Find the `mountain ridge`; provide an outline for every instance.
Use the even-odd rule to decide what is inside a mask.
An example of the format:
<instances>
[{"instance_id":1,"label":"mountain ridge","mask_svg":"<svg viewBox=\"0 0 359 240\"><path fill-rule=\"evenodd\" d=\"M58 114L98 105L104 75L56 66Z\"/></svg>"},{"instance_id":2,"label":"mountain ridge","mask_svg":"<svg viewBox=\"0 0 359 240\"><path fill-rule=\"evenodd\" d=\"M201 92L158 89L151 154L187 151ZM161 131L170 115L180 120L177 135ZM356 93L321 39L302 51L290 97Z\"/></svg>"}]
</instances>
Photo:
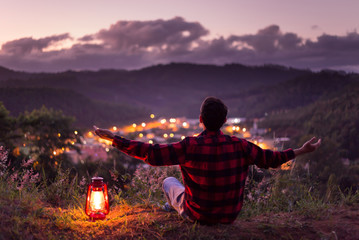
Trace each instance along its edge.
<instances>
[{"instance_id":1,"label":"mountain ridge","mask_svg":"<svg viewBox=\"0 0 359 240\"><path fill-rule=\"evenodd\" d=\"M29 73L7 70L0 71L0 88L25 89L33 88L44 89L67 89L96 102L103 102L109 105L120 105L153 112L164 117L177 116L198 117L199 107L204 98L208 96L216 96L222 98L229 107L231 115L247 117L263 117L267 112L275 111L302 106L318 99L318 97L341 88L350 82L358 80L358 74L345 74L334 71L313 72L309 70L296 69L277 65L247 66L240 64L212 65L184 63L172 63L164 65L160 64L136 70L125 70L105 69L97 71L69 71L57 73ZM0 101L4 101L5 106L12 112L14 107L6 103L6 99L0 95ZM330 84L326 83L326 78L335 80ZM61 97L57 92L58 100L61 101ZM87 108L85 102L83 101L84 108ZM12 101L12 105L14 105L16 101Z\"/></svg>"}]
</instances>

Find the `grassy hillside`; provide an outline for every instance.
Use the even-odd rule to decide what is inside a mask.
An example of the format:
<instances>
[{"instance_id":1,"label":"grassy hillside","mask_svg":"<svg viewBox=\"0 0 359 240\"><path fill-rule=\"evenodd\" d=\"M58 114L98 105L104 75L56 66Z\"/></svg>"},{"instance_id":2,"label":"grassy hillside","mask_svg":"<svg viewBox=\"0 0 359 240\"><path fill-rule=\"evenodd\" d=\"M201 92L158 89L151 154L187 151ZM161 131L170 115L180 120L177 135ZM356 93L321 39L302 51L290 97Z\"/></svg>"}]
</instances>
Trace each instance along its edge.
<instances>
[{"instance_id":1,"label":"grassy hillside","mask_svg":"<svg viewBox=\"0 0 359 240\"><path fill-rule=\"evenodd\" d=\"M47 185L32 172L17 172L16 178L9 171L0 177L0 239L359 239L359 193L348 195L343 194L335 201L330 198L319 196L314 188L314 183L305 184L297 178L284 179L277 175L268 187L269 191L264 190L258 185L248 190L253 194L246 195L242 212L238 218L233 224L208 226L185 221L175 212L165 212L159 206L164 203L164 196L156 193L162 191L157 179L150 175L151 168L146 168L141 174L141 178L133 179L127 191L117 189L113 186L109 186L110 196L110 212L104 221L91 222L84 213L85 201L86 181L69 178L69 171L60 173L58 178L52 183ZM149 183L153 186L159 186L155 189L148 188ZM35 185L38 180L43 183ZM150 183L144 179L151 179Z\"/></svg>"}]
</instances>

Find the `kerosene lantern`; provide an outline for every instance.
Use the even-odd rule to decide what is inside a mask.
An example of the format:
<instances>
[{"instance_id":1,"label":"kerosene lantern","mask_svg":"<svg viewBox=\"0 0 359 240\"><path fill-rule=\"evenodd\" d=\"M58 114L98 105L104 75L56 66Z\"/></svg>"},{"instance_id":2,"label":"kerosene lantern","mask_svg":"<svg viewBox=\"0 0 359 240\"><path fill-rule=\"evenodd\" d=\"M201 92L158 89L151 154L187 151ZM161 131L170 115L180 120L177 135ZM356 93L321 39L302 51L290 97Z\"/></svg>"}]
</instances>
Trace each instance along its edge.
<instances>
[{"instance_id":1,"label":"kerosene lantern","mask_svg":"<svg viewBox=\"0 0 359 240\"><path fill-rule=\"evenodd\" d=\"M91 182L88 186L88 187L85 212L89 216L91 221L102 220L104 220L109 212L109 202L108 198L107 185L103 182L103 178L101 177L93 177Z\"/></svg>"}]
</instances>

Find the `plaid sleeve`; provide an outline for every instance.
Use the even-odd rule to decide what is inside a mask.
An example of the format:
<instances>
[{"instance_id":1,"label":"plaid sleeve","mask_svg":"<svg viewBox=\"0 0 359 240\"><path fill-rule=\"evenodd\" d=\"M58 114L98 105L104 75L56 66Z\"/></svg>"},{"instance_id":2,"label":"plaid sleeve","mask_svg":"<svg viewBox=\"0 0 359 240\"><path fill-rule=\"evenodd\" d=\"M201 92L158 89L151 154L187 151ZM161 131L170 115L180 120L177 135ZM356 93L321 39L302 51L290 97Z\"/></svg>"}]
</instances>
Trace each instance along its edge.
<instances>
[{"instance_id":1,"label":"plaid sleeve","mask_svg":"<svg viewBox=\"0 0 359 240\"><path fill-rule=\"evenodd\" d=\"M185 141L169 144L150 144L138 141L130 140L124 138L119 136L115 136L112 145L120 150L125 153L133 157L140 159L149 164L153 166L160 166L177 165L184 161L185 157Z\"/></svg>"},{"instance_id":2,"label":"plaid sleeve","mask_svg":"<svg viewBox=\"0 0 359 240\"><path fill-rule=\"evenodd\" d=\"M261 168L270 168L268 167L274 168L278 167L282 164L286 162L295 158L295 155L293 150L292 149L288 149L283 151L277 151L265 150L254 144L250 142L246 141L244 141L244 150L249 161L249 164L254 164Z\"/></svg>"}]
</instances>

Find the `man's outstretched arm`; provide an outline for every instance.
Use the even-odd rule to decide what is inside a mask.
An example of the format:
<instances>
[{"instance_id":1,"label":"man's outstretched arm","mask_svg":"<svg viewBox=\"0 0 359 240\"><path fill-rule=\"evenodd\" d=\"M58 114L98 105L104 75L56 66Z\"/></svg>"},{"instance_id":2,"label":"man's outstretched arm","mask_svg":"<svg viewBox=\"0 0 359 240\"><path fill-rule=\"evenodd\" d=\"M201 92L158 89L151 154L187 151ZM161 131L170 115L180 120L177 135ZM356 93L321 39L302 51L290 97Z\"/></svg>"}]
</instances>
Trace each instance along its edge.
<instances>
[{"instance_id":1,"label":"man's outstretched arm","mask_svg":"<svg viewBox=\"0 0 359 240\"><path fill-rule=\"evenodd\" d=\"M293 151L294 151L296 157L303 154L312 152L316 150L321 144L321 139L320 139L316 141L316 137L314 137L308 141L304 143L302 147L298 149L294 149Z\"/></svg>"},{"instance_id":2,"label":"man's outstretched arm","mask_svg":"<svg viewBox=\"0 0 359 240\"><path fill-rule=\"evenodd\" d=\"M125 153L133 157L140 159L149 164L154 166L177 165L183 160L185 156L184 151L184 141L168 144L150 144L138 141L133 140L129 140L119 136L115 136L112 132L106 129L100 129L94 126L96 135L102 138L107 140L112 141L112 145L120 150Z\"/></svg>"},{"instance_id":3,"label":"man's outstretched arm","mask_svg":"<svg viewBox=\"0 0 359 240\"><path fill-rule=\"evenodd\" d=\"M321 138L316 143L316 139L314 136L312 139L303 144L304 145L300 148L292 150L293 149L289 149L282 151L274 151L266 149L263 149L252 143L251 142L243 141L245 144L245 152L249 160L249 164L254 164L261 168L275 168L288 161L293 159L298 156L303 154L315 151L319 147L321 143Z\"/></svg>"}]
</instances>

